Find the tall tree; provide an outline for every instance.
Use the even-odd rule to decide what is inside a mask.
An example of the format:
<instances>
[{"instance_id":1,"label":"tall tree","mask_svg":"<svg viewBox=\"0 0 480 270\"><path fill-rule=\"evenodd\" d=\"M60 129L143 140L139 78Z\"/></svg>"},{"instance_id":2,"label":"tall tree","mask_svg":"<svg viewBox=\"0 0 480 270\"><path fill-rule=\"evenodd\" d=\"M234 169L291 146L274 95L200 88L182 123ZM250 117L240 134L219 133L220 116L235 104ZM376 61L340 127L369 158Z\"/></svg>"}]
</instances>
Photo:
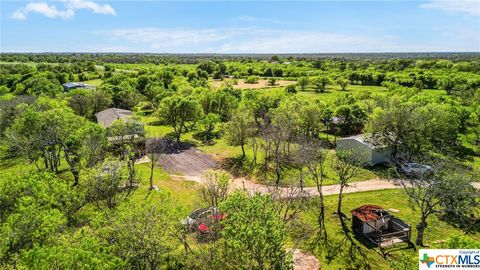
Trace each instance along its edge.
<instances>
[{"instance_id":1,"label":"tall tree","mask_svg":"<svg viewBox=\"0 0 480 270\"><path fill-rule=\"evenodd\" d=\"M181 135L185 129L186 124L189 122L194 122L201 118L202 114L203 114L202 109L196 100L191 97L182 97L177 95L175 96L167 97L163 99L160 103L159 107L156 112L157 117L164 121L173 127L176 137L177 142L180 142Z\"/></svg>"},{"instance_id":2,"label":"tall tree","mask_svg":"<svg viewBox=\"0 0 480 270\"><path fill-rule=\"evenodd\" d=\"M241 193L237 192L229 196L226 201L221 204L220 208L222 212L228 213L228 217L223 222L224 227L221 232L222 238L219 244L223 258L223 265L224 269L236 269L240 264L242 268L255 269L291 269L291 264L284 246L286 243L286 228L278 214L278 211L269 196L256 194L252 197L248 197L245 193Z\"/></svg>"},{"instance_id":3,"label":"tall tree","mask_svg":"<svg viewBox=\"0 0 480 270\"><path fill-rule=\"evenodd\" d=\"M247 142L248 138L254 135L256 131L255 124L255 120L251 111L244 105L240 105L235 114L233 114L231 120L227 124L225 128L225 135L228 142L233 145L237 145L241 146L242 152L242 157L245 157L245 145Z\"/></svg>"},{"instance_id":4,"label":"tall tree","mask_svg":"<svg viewBox=\"0 0 480 270\"><path fill-rule=\"evenodd\" d=\"M160 193L151 193L145 200L134 203L127 203L119 208L111 225L107 230L107 238L110 242L111 250L115 255L121 258L128 266L128 268L149 269L163 269L168 265L174 264L174 255L180 246L181 242L176 237L178 231L182 226L180 222L182 212L180 208L175 206L166 194Z\"/></svg>"},{"instance_id":5,"label":"tall tree","mask_svg":"<svg viewBox=\"0 0 480 270\"><path fill-rule=\"evenodd\" d=\"M226 199L229 189L230 185L231 177L227 172L221 171L215 171L211 170L205 172L203 176L204 180L199 190L200 194L202 200L207 203L209 207L214 208L218 208L220 203Z\"/></svg>"},{"instance_id":6,"label":"tall tree","mask_svg":"<svg viewBox=\"0 0 480 270\"><path fill-rule=\"evenodd\" d=\"M305 91L307 86L308 86L310 82L308 77L300 77L299 79L298 77L297 83L303 92L304 91Z\"/></svg>"},{"instance_id":7,"label":"tall tree","mask_svg":"<svg viewBox=\"0 0 480 270\"><path fill-rule=\"evenodd\" d=\"M150 187L149 189L152 190L154 189L153 182L154 171L154 167L157 163L162 154L163 154L167 153L170 147L170 143L171 142L166 139L162 138L152 138L146 140L146 153L150 160L150 175L149 179Z\"/></svg>"},{"instance_id":8,"label":"tall tree","mask_svg":"<svg viewBox=\"0 0 480 270\"><path fill-rule=\"evenodd\" d=\"M318 76L320 77L316 77L313 81L313 83L315 87L315 91L322 93L325 92L327 84L331 81L326 77L324 76Z\"/></svg>"},{"instance_id":9,"label":"tall tree","mask_svg":"<svg viewBox=\"0 0 480 270\"><path fill-rule=\"evenodd\" d=\"M119 119L113 122L111 126L108 128L107 133L109 140L113 145L117 147L120 152L121 160L127 161L127 165L129 172L129 187L133 188L136 176L136 172L135 163L139 157L141 153L139 146L144 142L145 136L145 132L143 123L134 118L128 119Z\"/></svg>"}]
</instances>

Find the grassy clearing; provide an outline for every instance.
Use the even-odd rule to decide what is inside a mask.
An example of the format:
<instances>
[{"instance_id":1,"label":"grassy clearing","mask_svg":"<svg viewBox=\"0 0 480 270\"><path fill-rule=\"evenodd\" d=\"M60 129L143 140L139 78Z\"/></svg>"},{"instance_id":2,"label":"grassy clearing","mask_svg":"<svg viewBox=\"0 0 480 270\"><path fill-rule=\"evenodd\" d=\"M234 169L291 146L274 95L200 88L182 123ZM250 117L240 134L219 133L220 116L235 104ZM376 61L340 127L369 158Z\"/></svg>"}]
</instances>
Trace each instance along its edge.
<instances>
[{"instance_id":1,"label":"grassy clearing","mask_svg":"<svg viewBox=\"0 0 480 270\"><path fill-rule=\"evenodd\" d=\"M155 167L154 170L153 184L158 187L162 191L166 192L170 195L174 202L186 207L188 211L198 208L199 204L197 193L197 183L191 181L173 180L161 167ZM150 168L148 163L146 164L139 164L136 166L137 170L137 176L141 184L135 194L140 199L148 193L149 186Z\"/></svg>"},{"instance_id":2,"label":"grassy clearing","mask_svg":"<svg viewBox=\"0 0 480 270\"><path fill-rule=\"evenodd\" d=\"M206 153L211 155L216 159L220 161L236 158L242 155L240 146L231 146L223 138L215 139L212 143L206 144L194 138L195 131L182 134L181 139L182 141L190 143ZM157 122L156 117L141 117L142 122L146 123L145 129L147 138L170 136L173 131L173 128L165 125L154 126L148 125ZM327 157L325 165L325 178L324 183L327 185L337 183L336 176L332 168L334 157L334 151L330 151ZM361 181L376 178L376 174L370 170L361 167L357 176L352 179L352 182L357 181ZM286 179L292 179L297 178L298 170L288 169L285 171ZM255 179L261 182L262 171L255 170L250 176ZM250 146L246 146L247 163L253 156L253 151ZM307 175L304 180L306 186L311 186L315 185L314 181ZM258 164L264 160L260 150L257 157ZM288 185L290 183L286 180L280 184Z\"/></svg>"},{"instance_id":3,"label":"grassy clearing","mask_svg":"<svg viewBox=\"0 0 480 270\"><path fill-rule=\"evenodd\" d=\"M100 79L92 79L94 80L89 80L83 82L92 86L99 87L102 82L102 80Z\"/></svg>"}]
</instances>

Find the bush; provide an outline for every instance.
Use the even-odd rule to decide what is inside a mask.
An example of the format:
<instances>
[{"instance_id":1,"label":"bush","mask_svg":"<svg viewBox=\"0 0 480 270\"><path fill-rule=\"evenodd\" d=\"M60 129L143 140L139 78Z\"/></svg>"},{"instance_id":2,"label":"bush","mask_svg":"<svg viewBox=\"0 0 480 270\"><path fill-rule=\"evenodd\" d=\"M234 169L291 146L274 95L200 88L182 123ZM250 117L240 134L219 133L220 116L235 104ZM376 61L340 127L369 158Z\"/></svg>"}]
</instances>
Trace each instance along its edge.
<instances>
[{"instance_id":1,"label":"bush","mask_svg":"<svg viewBox=\"0 0 480 270\"><path fill-rule=\"evenodd\" d=\"M0 96L4 95L10 92L9 88L7 86L3 85L1 86L0 87Z\"/></svg>"},{"instance_id":2,"label":"bush","mask_svg":"<svg viewBox=\"0 0 480 270\"><path fill-rule=\"evenodd\" d=\"M268 85L271 86L275 86L276 82L276 79L274 78L270 78L268 81Z\"/></svg>"},{"instance_id":3,"label":"bush","mask_svg":"<svg viewBox=\"0 0 480 270\"><path fill-rule=\"evenodd\" d=\"M285 88L286 92L289 93L297 93L296 86L293 84L289 84L291 85L287 85Z\"/></svg>"},{"instance_id":4,"label":"bush","mask_svg":"<svg viewBox=\"0 0 480 270\"><path fill-rule=\"evenodd\" d=\"M245 83L250 84L257 84L258 82L258 77L254 76L250 76L245 79Z\"/></svg>"}]
</instances>

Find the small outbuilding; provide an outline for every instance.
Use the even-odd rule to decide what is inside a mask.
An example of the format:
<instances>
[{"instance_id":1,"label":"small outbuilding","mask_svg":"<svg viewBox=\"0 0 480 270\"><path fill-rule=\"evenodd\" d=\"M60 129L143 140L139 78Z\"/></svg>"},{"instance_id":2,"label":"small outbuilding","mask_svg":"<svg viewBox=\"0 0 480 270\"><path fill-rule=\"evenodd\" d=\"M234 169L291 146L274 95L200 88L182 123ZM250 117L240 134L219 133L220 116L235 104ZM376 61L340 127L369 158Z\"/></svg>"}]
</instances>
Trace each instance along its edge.
<instances>
[{"instance_id":1,"label":"small outbuilding","mask_svg":"<svg viewBox=\"0 0 480 270\"><path fill-rule=\"evenodd\" d=\"M370 165L371 166L384 163L387 161L390 156L390 151L388 147L380 145L375 144L371 138L363 134L342 138L337 139L336 144L336 149L344 151L351 151L358 161L366 165Z\"/></svg>"},{"instance_id":2,"label":"small outbuilding","mask_svg":"<svg viewBox=\"0 0 480 270\"><path fill-rule=\"evenodd\" d=\"M82 82L67 82L69 83L65 83L61 86L63 86L64 92L69 92L71 90L81 88L93 88L93 86L86 84Z\"/></svg>"},{"instance_id":3,"label":"small outbuilding","mask_svg":"<svg viewBox=\"0 0 480 270\"><path fill-rule=\"evenodd\" d=\"M365 237L373 243L381 247L384 247L403 242L410 243L411 227L406 223L392 215L389 214L383 207L376 205L363 205L351 211L352 217L352 228L354 232Z\"/></svg>"},{"instance_id":4,"label":"small outbuilding","mask_svg":"<svg viewBox=\"0 0 480 270\"><path fill-rule=\"evenodd\" d=\"M128 110L116 108L109 108L104 110L97 113L96 114L97 122L101 125L106 128L110 127L115 120L122 119L130 118L132 116L132 112Z\"/></svg>"}]
</instances>

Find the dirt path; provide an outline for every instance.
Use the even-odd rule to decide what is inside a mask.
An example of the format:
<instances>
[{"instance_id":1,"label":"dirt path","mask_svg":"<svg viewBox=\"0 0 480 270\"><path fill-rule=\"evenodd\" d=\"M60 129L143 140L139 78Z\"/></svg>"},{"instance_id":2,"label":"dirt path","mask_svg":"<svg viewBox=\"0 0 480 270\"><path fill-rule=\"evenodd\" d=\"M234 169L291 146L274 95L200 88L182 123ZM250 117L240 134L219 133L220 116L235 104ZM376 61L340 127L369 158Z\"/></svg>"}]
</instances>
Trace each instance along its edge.
<instances>
[{"instance_id":1,"label":"dirt path","mask_svg":"<svg viewBox=\"0 0 480 270\"><path fill-rule=\"evenodd\" d=\"M218 167L217 161L211 156L193 147L188 149L169 154L162 155L159 161L159 165L163 167L175 180L188 180L202 183L202 176L205 171L209 169L213 169ZM234 178L232 182L232 189L244 189L252 193L257 193L266 194L274 192L279 193L280 198L286 198L291 196L292 192L292 187L280 187L277 189L273 186L258 183L246 178ZM397 189L403 187L397 182L392 180L374 179L363 181L353 182L344 188L344 193L350 193L390 189ZM335 185L323 186L323 195L335 195L339 193L340 185ZM317 196L318 193L315 187L305 187L302 196ZM480 182L471 183L475 188L480 189Z\"/></svg>"},{"instance_id":2,"label":"dirt path","mask_svg":"<svg viewBox=\"0 0 480 270\"><path fill-rule=\"evenodd\" d=\"M400 184L390 181L379 179L372 179L370 180L355 182L344 188L344 193L349 193L378 190L389 189L395 189L403 187ZM234 178L232 182L232 189L244 189L251 193L256 193L267 194L274 191L276 187L258 183L245 178ZM172 178L178 180L187 180L202 183L202 177L197 175L193 176L187 175L172 175ZM335 184L336 185L328 185L323 187L323 195L335 195L339 193L340 186ZM284 198L289 197L293 189L289 187L279 187L277 192L280 192L280 197ZM315 187L307 187L303 189L303 196L317 196L318 193Z\"/></svg>"},{"instance_id":3,"label":"dirt path","mask_svg":"<svg viewBox=\"0 0 480 270\"><path fill-rule=\"evenodd\" d=\"M401 188L401 185L397 184L392 181L383 180L379 179L373 179L364 181L354 182L344 188L344 193L350 193L366 191ZM245 187L248 191L253 192L257 192L263 194L270 193L274 187L256 183L250 180L241 178L233 179L233 186L236 188L241 188ZM340 185L334 184L336 185L331 185L323 186L323 195L334 195L339 193L340 189ZM318 194L316 187L307 187L303 189L305 196L317 196ZM287 197L291 193L292 189L291 187L280 187L281 197Z\"/></svg>"},{"instance_id":4,"label":"dirt path","mask_svg":"<svg viewBox=\"0 0 480 270\"><path fill-rule=\"evenodd\" d=\"M293 258L293 269L296 270L315 270L320 269L320 263L319 261L314 255L308 254L301 250L297 249L292 249L287 251L292 252Z\"/></svg>"}]
</instances>

